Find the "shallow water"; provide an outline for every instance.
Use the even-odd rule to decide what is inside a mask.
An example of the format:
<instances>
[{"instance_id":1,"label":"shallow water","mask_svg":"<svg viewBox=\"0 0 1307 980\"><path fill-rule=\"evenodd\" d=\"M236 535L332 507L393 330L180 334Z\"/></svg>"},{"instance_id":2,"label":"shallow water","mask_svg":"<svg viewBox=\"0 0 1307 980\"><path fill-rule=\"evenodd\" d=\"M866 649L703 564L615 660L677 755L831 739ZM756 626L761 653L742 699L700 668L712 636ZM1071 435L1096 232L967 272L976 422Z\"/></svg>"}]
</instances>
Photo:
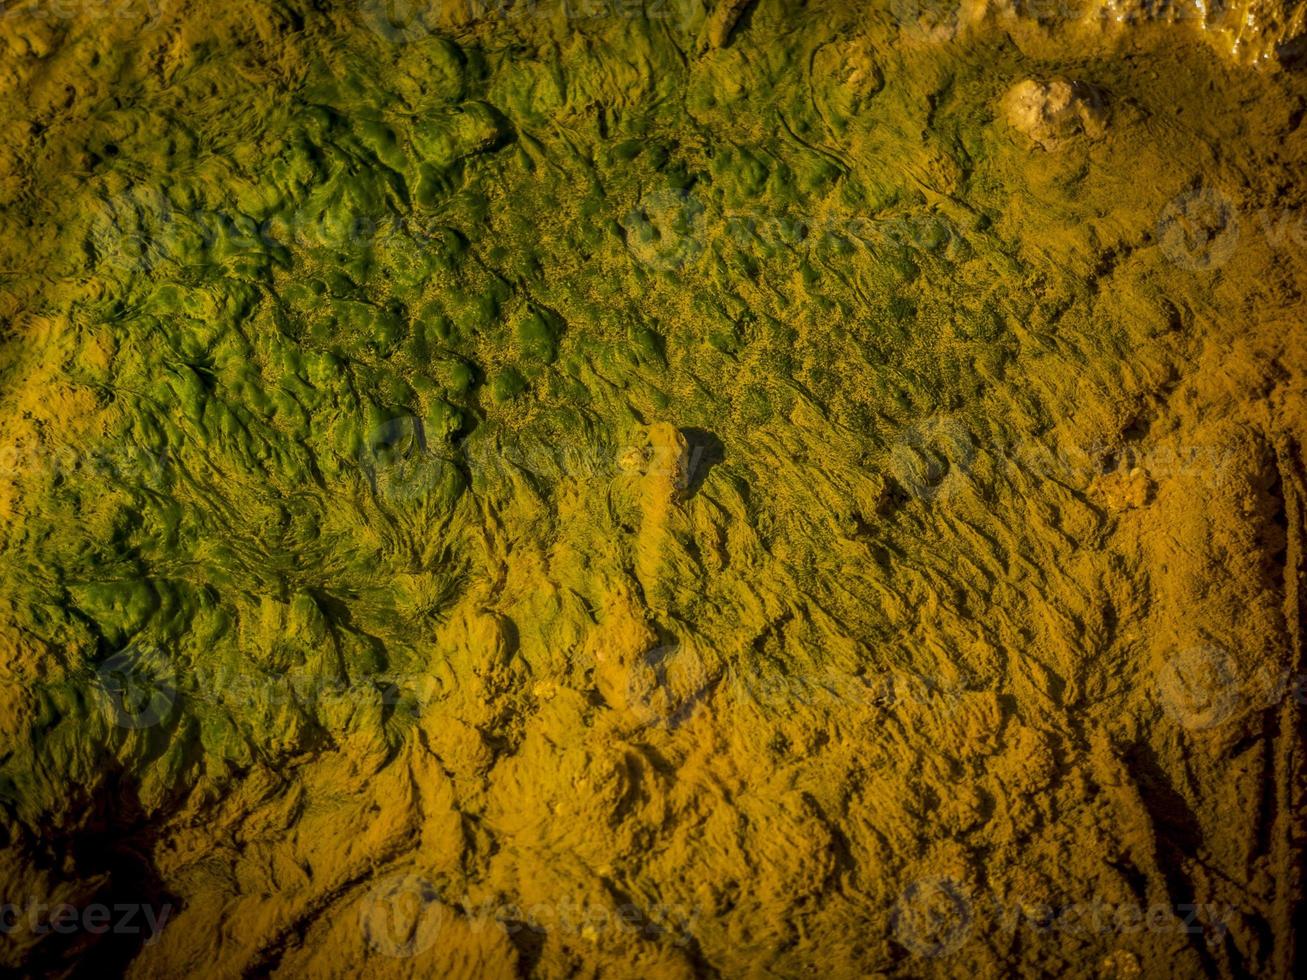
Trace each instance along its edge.
<instances>
[{"instance_id":1,"label":"shallow water","mask_svg":"<svg viewBox=\"0 0 1307 980\"><path fill-rule=\"evenodd\" d=\"M92 963L133 975L1037 975L1281 975L1293 966L1301 835L1304 341L1303 82L1283 30L1256 50L1182 19L1115 26L910 3L485 5L123 2L7 7L0 15L0 418L0 876L6 965L56 973ZM96 928L89 910L138 906L136 926ZM45 928L59 903L71 906L70 929Z\"/></svg>"}]
</instances>

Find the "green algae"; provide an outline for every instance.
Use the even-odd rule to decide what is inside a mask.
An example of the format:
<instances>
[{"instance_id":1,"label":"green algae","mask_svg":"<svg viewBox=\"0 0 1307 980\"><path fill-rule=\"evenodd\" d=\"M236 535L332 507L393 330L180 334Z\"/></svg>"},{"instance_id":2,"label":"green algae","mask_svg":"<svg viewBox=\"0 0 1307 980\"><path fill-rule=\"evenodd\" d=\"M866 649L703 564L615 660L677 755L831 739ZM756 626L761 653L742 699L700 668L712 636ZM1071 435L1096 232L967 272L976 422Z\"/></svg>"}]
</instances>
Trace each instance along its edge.
<instances>
[{"instance_id":1,"label":"green algae","mask_svg":"<svg viewBox=\"0 0 1307 980\"><path fill-rule=\"evenodd\" d=\"M80 828L74 785L118 801L124 772L148 824L163 877L189 904L161 945L140 952L142 974L195 970L229 903L245 903L247 927L215 952L224 970L312 963L312 935L351 964L363 939L336 914L379 869L411 868L442 895L694 908L688 932L593 941L557 928L534 949L498 927L447 944L482 969L562 975L590 966L662 972L1001 972L1059 957L1088 969L1117 950L1117 935L1073 951L1048 932L1016 951L987 931L941 960L895 922L923 874L1030 898L1067 895L1068 850L1109 855L1075 865L1096 892L1125 902L1140 879L1180 900L1156 813L1085 786L1126 784L1117 756L1160 751L1176 771L1187 756L1157 712L1145 648L1176 641L1162 566L1182 565L1095 495L1107 455L1133 452L1139 416L1192 442L1201 412L1170 408L1173 393L1210 383L1196 365L1294 304L1303 265L1250 227L1214 274L1194 274L1158 241L1159 216L1196 183L1235 197L1239 214L1298 213L1299 146L1279 140L1302 115L1299 77L1242 73L1161 33L1122 53L1024 48L1001 30L925 45L885 10L775 2L568 19L562 12L442 21L277 5L190 10L104 33L5 20L17 100L4 122L31 126L9 153L3 206L5 469L2 623L9 716L0 785L13 876L28 875L45 826ZM1110 125L1046 152L1007 123L1001 100L1019 81L1071 72L1107 95ZM1282 659L1290 629L1261 597L1246 620L1213 611L1221 644ZM1230 880L1255 874L1208 811L1226 771L1213 764L1188 792ZM1217 970L1268 969L1254 936L1280 928L1259 897ZM1287 353L1241 355L1255 378L1300 377L1301 334L1287 334ZM1197 940L1175 951L1146 937L1126 951L1147 965L1208 963ZM208 877L236 826L268 864ZM354 800L369 818L356 846L337 843L312 820L347 822ZM1301 424L1291 407L1263 438Z\"/></svg>"}]
</instances>

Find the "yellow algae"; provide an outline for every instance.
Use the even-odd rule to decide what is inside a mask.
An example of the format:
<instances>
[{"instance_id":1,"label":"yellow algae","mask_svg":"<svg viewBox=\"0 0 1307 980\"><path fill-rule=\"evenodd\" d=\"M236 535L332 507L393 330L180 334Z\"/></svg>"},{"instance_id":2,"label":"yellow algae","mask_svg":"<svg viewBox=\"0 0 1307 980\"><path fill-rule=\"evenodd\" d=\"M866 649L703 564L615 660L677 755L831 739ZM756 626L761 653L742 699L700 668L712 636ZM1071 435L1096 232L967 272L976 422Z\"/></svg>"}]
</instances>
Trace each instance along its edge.
<instances>
[{"instance_id":1,"label":"yellow algae","mask_svg":"<svg viewBox=\"0 0 1307 980\"><path fill-rule=\"evenodd\" d=\"M0 30L0 964L23 974L374 976L1289 976L1301 899L1304 336L1302 4L1264 1L1226 6L725 0L257 3L5 3Z\"/></svg>"}]
</instances>

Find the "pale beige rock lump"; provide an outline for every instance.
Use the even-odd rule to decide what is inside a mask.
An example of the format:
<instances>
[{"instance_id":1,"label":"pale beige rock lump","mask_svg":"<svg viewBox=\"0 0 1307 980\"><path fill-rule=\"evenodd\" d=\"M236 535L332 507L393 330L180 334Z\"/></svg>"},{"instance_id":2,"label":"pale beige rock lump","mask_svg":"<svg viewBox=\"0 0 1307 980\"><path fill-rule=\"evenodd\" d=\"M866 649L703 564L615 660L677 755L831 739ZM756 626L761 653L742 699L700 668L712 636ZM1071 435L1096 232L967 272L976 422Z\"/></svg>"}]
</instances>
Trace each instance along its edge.
<instances>
[{"instance_id":1,"label":"pale beige rock lump","mask_svg":"<svg viewBox=\"0 0 1307 980\"><path fill-rule=\"evenodd\" d=\"M1046 150L1056 150L1069 141L1081 136L1096 138L1104 133L1106 116L1101 97L1086 85L1061 79L1054 79L1047 82L1027 79L1012 87L1003 99L1003 113L1010 125Z\"/></svg>"}]
</instances>

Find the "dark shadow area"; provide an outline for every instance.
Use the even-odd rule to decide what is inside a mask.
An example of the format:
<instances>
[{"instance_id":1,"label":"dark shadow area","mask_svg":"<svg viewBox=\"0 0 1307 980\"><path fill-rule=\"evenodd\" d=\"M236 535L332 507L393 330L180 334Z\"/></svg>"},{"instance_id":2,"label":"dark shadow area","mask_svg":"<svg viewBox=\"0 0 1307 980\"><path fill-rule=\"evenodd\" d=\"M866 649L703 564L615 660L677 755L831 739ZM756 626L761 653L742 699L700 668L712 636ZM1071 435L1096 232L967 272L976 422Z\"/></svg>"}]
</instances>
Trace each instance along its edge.
<instances>
[{"instance_id":1,"label":"dark shadow area","mask_svg":"<svg viewBox=\"0 0 1307 980\"><path fill-rule=\"evenodd\" d=\"M49 926L59 902L40 912L47 931L24 967L25 976L124 977L133 961L157 931L162 932L182 909L180 899L167 891L153 863L152 854L157 829L141 804L137 781L118 767L109 773L88 802L77 827L46 832L23 843L30 848L36 864L61 876L71 864L79 881L102 876L108 879L102 888L84 898L67 899L76 916L75 926L65 924L63 932Z\"/></svg>"},{"instance_id":2,"label":"dark shadow area","mask_svg":"<svg viewBox=\"0 0 1307 980\"><path fill-rule=\"evenodd\" d=\"M503 920L503 925L510 941L518 953L518 975L524 977L531 976L542 955L547 935L547 929L538 924L514 919Z\"/></svg>"},{"instance_id":3,"label":"dark shadow area","mask_svg":"<svg viewBox=\"0 0 1307 980\"><path fill-rule=\"evenodd\" d=\"M1170 898L1176 910L1206 899L1198 897L1195 883L1184 871L1199 854L1203 845L1202 829L1197 816L1161 766L1152 747L1144 743L1137 743L1123 756L1127 770L1138 786L1141 801L1153 823L1158 861ZM1186 937L1202 961L1207 975L1216 976L1221 973L1212 951L1198 935L1190 934Z\"/></svg>"},{"instance_id":4,"label":"dark shadow area","mask_svg":"<svg viewBox=\"0 0 1307 980\"><path fill-rule=\"evenodd\" d=\"M724 461L725 455L724 445L716 435L705 429L691 427L680 430L687 441L688 456L686 497L693 497L702 486L712 467Z\"/></svg>"}]
</instances>

